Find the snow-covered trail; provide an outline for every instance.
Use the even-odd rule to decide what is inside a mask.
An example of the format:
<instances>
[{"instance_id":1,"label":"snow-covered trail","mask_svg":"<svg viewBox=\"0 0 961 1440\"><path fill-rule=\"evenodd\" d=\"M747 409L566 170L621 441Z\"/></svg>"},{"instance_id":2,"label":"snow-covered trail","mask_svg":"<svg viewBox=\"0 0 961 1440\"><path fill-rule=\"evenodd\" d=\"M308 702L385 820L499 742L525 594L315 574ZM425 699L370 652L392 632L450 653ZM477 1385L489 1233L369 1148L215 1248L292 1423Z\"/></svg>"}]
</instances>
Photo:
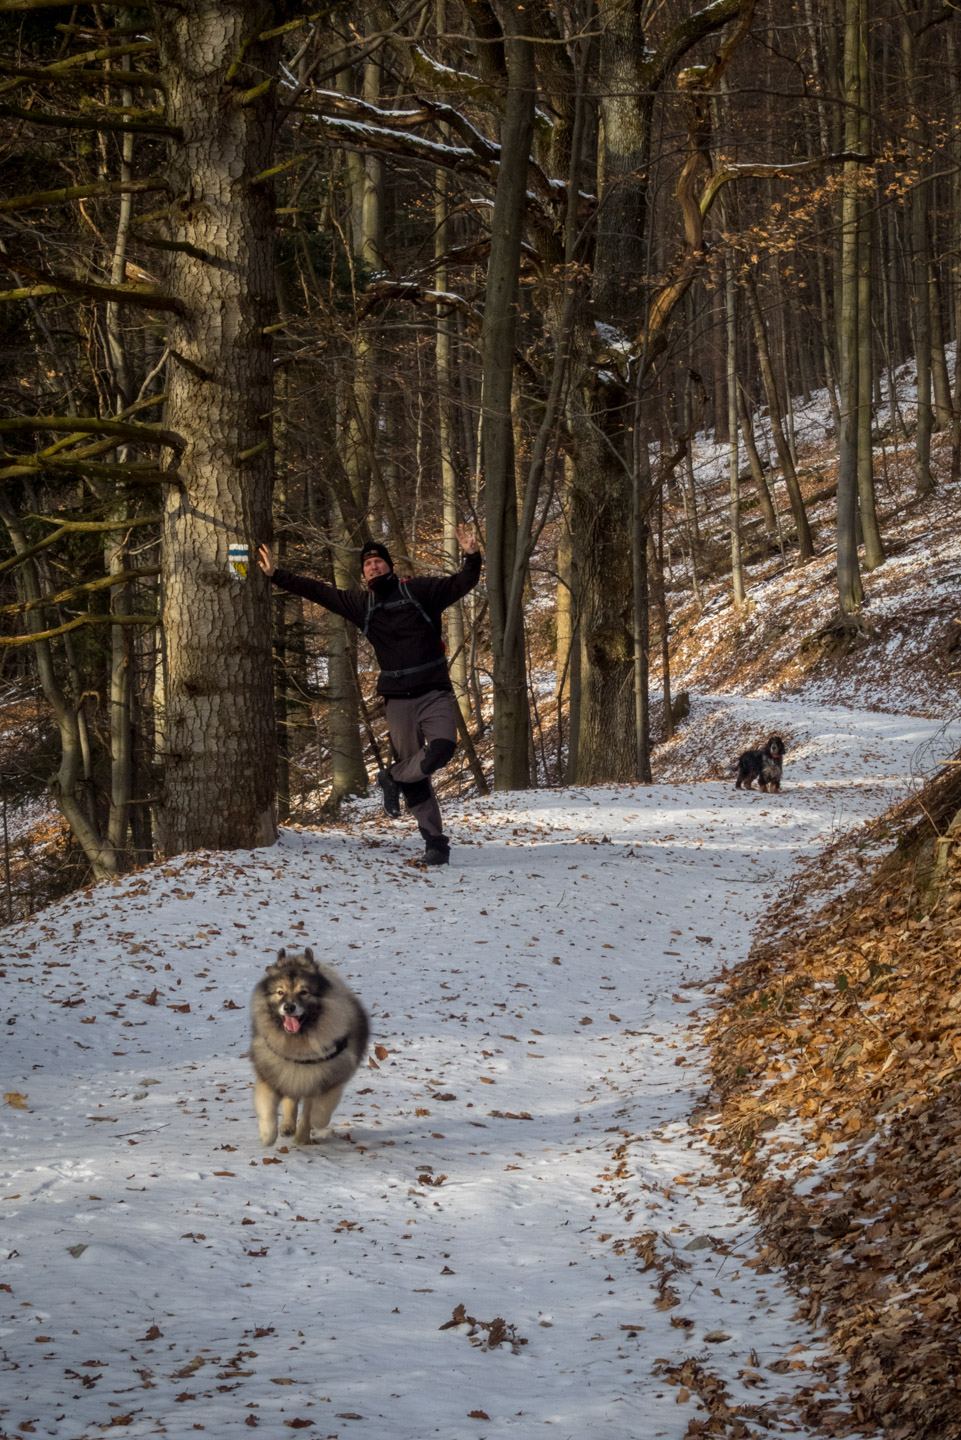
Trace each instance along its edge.
<instances>
[{"instance_id":1,"label":"snow-covered trail","mask_svg":"<svg viewBox=\"0 0 961 1440\"><path fill-rule=\"evenodd\" d=\"M485 1438L555 1434L681 1439L701 1402L663 1374L691 1356L723 1382L730 1403L764 1406L770 1435L808 1433L777 1398L827 1380L810 1369L824 1347L796 1318L779 1276L758 1265L750 1223L690 1115L703 1081L703 1056L687 1029L716 972L747 954L755 918L788 879L799 855L904 793L914 758L937 730L933 721L735 701L762 731L778 722L795 736L781 796L735 792L729 783L532 793L472 802L449 820L455 846L449 871L424 873L406 863L415 850L408 826L372 818L350 831L287 833L271 851L187 857L76 896L2 936L5 1030L0 1191L5 1260L0 1277L0 1431L70 1437L306 1430L319 1436ZM247 997L277 945L307 944L340 968L370 1009L377 1051L349 1089L329 1137L306 1150L260 1151L248 1093ZM443 1329L459 1308L476 1322Z\"/></svg>"}]
</instances>

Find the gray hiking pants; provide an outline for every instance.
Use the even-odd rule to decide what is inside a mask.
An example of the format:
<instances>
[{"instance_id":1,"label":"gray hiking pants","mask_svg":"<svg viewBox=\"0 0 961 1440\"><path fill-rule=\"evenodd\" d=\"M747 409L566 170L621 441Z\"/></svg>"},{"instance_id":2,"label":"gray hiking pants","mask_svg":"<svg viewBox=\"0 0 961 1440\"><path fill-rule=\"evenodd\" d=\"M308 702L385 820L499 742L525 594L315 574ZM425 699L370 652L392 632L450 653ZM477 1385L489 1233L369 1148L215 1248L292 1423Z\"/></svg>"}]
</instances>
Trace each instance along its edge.
<instances>
[{"instance_id":1,"label":"gray hiking pants","mask_svg":"<svg viewBox=\"0 0 961 1440\"><path fill-rule=\"evenodd\" d=\"M416 697L385 697L385 710L391 744L397 758L389 767L390 776L400 785L415 787L412 796L408 798L408 808L425 834L440 835L443 830L442 818L429 776L422 767L426 747L433 742L449 742L451 755L457 739L457 723L452 692L435 690Z\"/></svg>"}]
</instances>

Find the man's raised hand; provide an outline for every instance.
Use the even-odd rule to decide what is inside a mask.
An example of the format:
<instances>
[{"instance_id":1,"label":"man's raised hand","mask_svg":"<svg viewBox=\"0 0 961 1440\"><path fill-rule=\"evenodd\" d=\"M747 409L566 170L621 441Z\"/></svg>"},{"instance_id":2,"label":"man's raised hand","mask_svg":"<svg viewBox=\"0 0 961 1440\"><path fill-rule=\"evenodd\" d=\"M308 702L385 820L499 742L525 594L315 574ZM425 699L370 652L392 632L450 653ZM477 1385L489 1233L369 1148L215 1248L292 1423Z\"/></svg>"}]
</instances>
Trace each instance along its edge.
<instances>
[{"instance_id":1,"label":"man's raised hand","mask_svg":"<svg viewBox=\"0 0 961 1440\"><path fill-rule=\"evenodd\" d=\"M475 553L479 547L478 541L471 526L465 525L461 525L456 528L455 533L462 550L468 554Z\"/></svg>"},{"instance_id":2,"label":"man's raised hand","mask_svg":"<svg viewBox=\"0 0 961 1440\"><path fill-rule=\"evenodd\" d=\"M269 578L274 572L276 567L275 566L270 548L265 544L261 544L258 553L258 563L260 567Z\"/></svg>"}]
</instances>

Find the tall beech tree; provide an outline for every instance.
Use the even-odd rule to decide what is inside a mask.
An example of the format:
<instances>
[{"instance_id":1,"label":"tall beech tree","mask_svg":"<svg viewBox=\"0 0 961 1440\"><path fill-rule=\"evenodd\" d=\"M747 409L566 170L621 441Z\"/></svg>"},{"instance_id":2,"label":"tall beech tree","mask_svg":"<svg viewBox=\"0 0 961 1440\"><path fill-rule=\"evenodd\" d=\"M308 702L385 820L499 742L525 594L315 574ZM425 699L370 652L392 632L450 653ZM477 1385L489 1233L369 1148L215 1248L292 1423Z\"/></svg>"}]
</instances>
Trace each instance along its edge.
<instances>
[{"instance_id":1,"label":"tall beech tree","mask_svg":"<svg viewBox=\"0 0 961 1440\"><path fill-rule=\"evenodd\" d=\"M857 537L859 446L861 441L859 367L862 356L859 343L861 287L859 283L859 252L865 240L859 201L859 166L854 159L845 163L842 211L840 304L838 322L839 350L839 390L840 416L837 505L837 578L840 610L847 615L858 609L864 596L859 570ZM863 42L863 0L845 0L844 24L843 93L847 148L855 150L860 139L861 71L860 55Z\"/></svg>"},{"instance_id":2,"label":"tall beech tree","mask_svg":"<svg viewBox=\"0 0 961 1440\"><path fill-rule=\"evenodd\" d=\"M486 481L487 581L490 604L492 644L498 688L494 725L496 789L525 788L529 781L528 739L529 725L523 625L518 624L518 596L511 614L510 591L518 542L514 429L512 401L521 248L525 227L529 158L534 127L535 75L532 43L522 32L524 17L505 5L507 98L500 138L501 157L495 191L482 339L483 391L483 457Z\"/></svg>"},{"instance_id":3,"label":"tall beech tree","mask_svg":"<svg viewBox=\"0 0 961 1440\"><path fill-rule=\"evenodd\" d=\"M635 580L646 586L646 524L630 519L635 457L633 436L634 398L626 373L632 365L646 371L664 340L664 326L704 261L702 218L710 204L694 194L695 178L704 162L706 112L697 95L718 81L754 15L754 0L716 0L655 36L640 9L626 0L600 0L598 176L598 222L589 297L581 332L581 366L569 420L578 445L572 475L572 531L580 592L578 598L583 639L577 781L587 783L634 778L639 750L634 731L644 707L635 704L635 644L646 650L646 639L633 636L631 598ZM649 259L653 122L660 91L677 78L682 62L696 47L731 24L731 32L709 66L687 69L680 78L692 105L690 154L677 183L685 227L685 239L666 284L652 284ZM631 535L643 554L632 562Z\"/></svg>"}]
</instances>

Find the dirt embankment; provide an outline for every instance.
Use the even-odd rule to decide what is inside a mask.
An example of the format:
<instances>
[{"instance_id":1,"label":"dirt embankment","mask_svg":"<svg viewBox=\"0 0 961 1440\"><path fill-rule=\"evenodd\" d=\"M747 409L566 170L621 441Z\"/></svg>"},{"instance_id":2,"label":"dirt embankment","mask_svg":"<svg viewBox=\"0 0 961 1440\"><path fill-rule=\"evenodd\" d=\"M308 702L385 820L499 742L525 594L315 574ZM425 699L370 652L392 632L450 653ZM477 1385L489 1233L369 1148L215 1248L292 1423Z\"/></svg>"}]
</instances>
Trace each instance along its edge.
<instances>
[{"instance_id":1,"label":"dirt embankment","mask_svg":"<svg viewBox=\"0 0 961 1440\"><path fill-rule=\"evenodd\" d=\"M790 929L790 914L783 909L746 964L728 977L726 992L710 1027L721 1122L716 1141L741 1174L762 1219L771 1258L787 1267L803 1294L806 1313L826 1324L848 1366L856 1412L867 1429L881 1428L895 1440L950 1440L961 1435L961 955L961 765L952 765L885 823L899 837L886 858L802 927ZM828 1412L818 1417L826 1434L850 1432L851 1425Z\"/></svg>"}]
</instances>

